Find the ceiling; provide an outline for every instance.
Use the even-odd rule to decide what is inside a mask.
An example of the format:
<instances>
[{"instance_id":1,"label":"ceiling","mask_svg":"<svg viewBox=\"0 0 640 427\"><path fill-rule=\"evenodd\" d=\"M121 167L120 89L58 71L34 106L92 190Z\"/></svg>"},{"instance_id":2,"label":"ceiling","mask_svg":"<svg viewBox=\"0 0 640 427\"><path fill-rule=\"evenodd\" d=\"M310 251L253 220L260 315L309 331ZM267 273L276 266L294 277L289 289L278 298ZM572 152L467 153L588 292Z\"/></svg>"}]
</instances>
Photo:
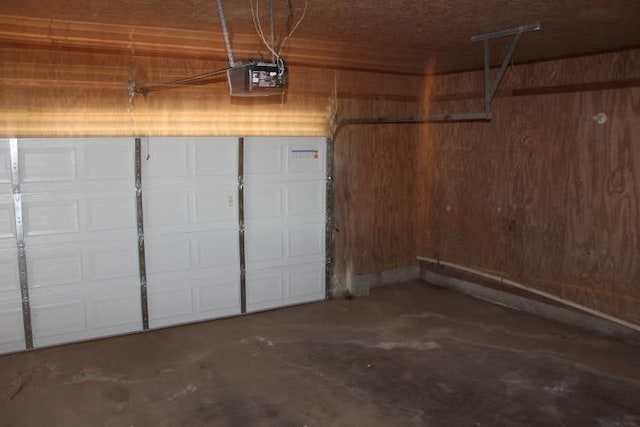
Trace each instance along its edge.
<instances>
[{"instance_id":1,"label":"ceiling","mask_svg":"<svg viewBox=\"0 0 640 427\"><path fill-rule=\"evenodd\" d=\"M304 63L304 49L320 42L328 57L350 57L350 64L357 63L360 51L379 58L376 67L363 61L361 68L382 68L422 71L448 72L480 68L483 64L481 47L469 42L471 36L537 22L543 27L541 31L524 36L514 58L516 63L608 51L640 46L640 2L636 0L430 0L389 0L385 1L363 0L344 1L328 0L308 0L308 10L302 23L292 38L289 53L297 53L296 62ZM190 31L212 31L212 42L223 47L215 0L3 0L0 6L0 15L100 24L115 24L139 27L156 27ZM251 17L249 0L225 0L225 12L232 39L242 35L255 35ZM276 35L283 35L289 12L287 0L274 0ZM260 0L263 27L268 27L268 0ZM304 0L291 0L297 18L304 7ZM498 62L502 46L495 46L492 62ZM266 51L255 36L255 49Z\"/></svg>"}]
</instances>

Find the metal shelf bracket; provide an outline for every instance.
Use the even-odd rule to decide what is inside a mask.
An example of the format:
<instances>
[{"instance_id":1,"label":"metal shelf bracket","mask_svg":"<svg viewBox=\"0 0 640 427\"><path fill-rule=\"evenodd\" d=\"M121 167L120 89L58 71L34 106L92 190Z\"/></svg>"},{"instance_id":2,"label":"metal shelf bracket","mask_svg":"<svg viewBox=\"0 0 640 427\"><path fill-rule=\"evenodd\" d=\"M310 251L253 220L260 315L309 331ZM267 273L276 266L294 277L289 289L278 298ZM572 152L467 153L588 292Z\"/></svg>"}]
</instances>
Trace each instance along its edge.
<instances>
[{"instance_id":1,"label":"metal shelf bracket","mask_svg":"<svg viewBox=\"0 0 640 427\"><path fill-rule=\"evenodd\" d=\"M347 126L352 125L395 124L453 122L486 121L490 121L492 117L491 104L502 81L515 52L521 37L524 33L537 31L541 29L540 23L535 23L495 32L478 35L471 38L471 42L483 41L484 73L484 111L459 114L445 114L419 115L399 117L377 117L341 118L336 114L332 117L331 125L333 130L332 137L335 141L340 130ZM493 80L491 75L490 52L490 41L497 38L513 37L510 45L502 60L501 66Z\"/></svg>"}]
</instances>

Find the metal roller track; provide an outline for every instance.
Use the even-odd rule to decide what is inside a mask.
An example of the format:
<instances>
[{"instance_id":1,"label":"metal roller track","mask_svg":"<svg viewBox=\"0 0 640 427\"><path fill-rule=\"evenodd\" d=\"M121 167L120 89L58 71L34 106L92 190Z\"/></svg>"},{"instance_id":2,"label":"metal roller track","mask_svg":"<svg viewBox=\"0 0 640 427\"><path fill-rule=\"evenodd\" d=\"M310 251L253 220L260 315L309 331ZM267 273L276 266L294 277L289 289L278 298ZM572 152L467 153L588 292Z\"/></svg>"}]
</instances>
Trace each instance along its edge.
<instances>
[{"instance_id":1,"label":"metal roller track","mask_svg":"<svg viewBox=\"0 0 640 427\"><path fill-rule=\"evenodd\" d=\"M326 185L325 202L326 214L325 237L325 299L331 298L333 270L334 222L334 211L333 198L334 194L333 183L333 138L326 138Z\"/></svg>"}]
</instances>

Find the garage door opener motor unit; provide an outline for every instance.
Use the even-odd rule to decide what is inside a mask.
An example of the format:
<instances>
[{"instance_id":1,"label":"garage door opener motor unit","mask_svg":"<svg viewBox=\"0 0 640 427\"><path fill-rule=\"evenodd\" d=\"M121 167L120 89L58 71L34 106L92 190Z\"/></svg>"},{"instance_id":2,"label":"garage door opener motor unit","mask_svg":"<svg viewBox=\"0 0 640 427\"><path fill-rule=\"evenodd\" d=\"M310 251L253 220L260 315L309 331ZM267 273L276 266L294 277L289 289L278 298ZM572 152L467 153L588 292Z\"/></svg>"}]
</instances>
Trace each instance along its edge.
<instances>
[{"instance_id":1,"label":"garage door opener motor unit","mask_svg":"<svg viewBox=\"0 0 640 427\"><path fill-rule=\"evenodd\" d=\"M276 63L268 63L260 61L237 65L228 69L227 74L230 92L231 96L249 97L256 96L264 96L279 95L284 93L286 85L287 70L282 62Z\"/></svg>"}]
</instances>

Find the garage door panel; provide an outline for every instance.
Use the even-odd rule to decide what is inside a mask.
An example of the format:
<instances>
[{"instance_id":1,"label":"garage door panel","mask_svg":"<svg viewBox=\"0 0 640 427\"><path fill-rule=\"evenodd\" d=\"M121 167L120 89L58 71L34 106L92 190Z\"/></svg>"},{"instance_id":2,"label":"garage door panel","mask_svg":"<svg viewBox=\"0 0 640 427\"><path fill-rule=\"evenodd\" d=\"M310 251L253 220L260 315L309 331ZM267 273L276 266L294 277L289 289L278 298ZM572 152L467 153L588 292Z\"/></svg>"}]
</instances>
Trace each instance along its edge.
<instances>
[{"instance_id":1,"label":"garage door panel","mask_svg":"<svg viewBox=\"0 0 640 427\"><path fill-rule=\"evenodd\" d=\"M248 184L245 193L246 219L253 219L299 215L325 215L325 181L317 181L299 182L284 184Z\"/></svg>"},{"instance_id":2,"label":"garage door panel","mask_svg":"<svg viewBox=\"0 0 640 427\"><path fill-rule=\"evenodd\" d=\"M289 252L290 256L304 256L313 255L323 257L324 255L324 227L316 224L310 224L306 226L290 226L287 231Z\"/></svg>"},{"instance_id":3,"label":"garage door panel","mask_svg":"<svg viewBox=\"0 0 640 427\"><path fill-rule=\"evenodd\" d=\"M34 344L35 348L66 343L82 341L95 338L105 337L139 331L142 330L139 313L136 319L125 317L120 317L115 320L116 326L107 320L113 318L104 310L105 319L100 319L90 311L86 311L83 305L92 306L92 301L87 301L58 306L48 306L37 311L33 316ZM44 328L40 325L52 321L57 322ZM129 301L129 307L133 307L133 301ZM61 316L68 316L62 320ZM122 314L122 310L117 313Z\"/></svg>"},{"instance_id":4,"label":"garage door panel","mask_svg":"<svg viewBox=\"0 0 640 427\"><path fill-rule=\"evenodd\" d=\"M134 238L123 241L116 241L63 244L52 247L45 247L31 246L27 252L28 275L30 287L35 289L50 286L76 284L85 284L89 285L94 282L123 278L139 278L138 265L137 242Z\"/></svg>"},{"instance_id":5,"label":"garage door panel","mask_svg":"<svg viewBox=\"0 0 640 427\"><path fill-rule=\"evenodd\" d=\"M15 246L15 221L13 196L5 195L7 196L0 195L0 247L11 245Z\"/></svg>"},{"instance_id":6,"label":"garage door panel","mask_svg":"<svg viewBox=\"0 0 640 427\"><path fill-rule=\"evenodd\" d=\"M24 185L40 182L71 182L76 181L77 176L76 157L76 148L68 143L61 142L49 143L46 141L39 142L35 141L21 141L21 162L20 166L21 180Z\"/></svg>"},{"instance_id":7,"label":"garage door panel","mask_svg":"<svg viewBox=\"0 0 640 427\"><path fill-rule=\"evenodd\" d=\"M144 211L150 326L159 327L239 313L239 265L237 183L238 147L236 138L149 138L150 161L143 163Z\"/></svg>"},{"instance_id":8,"label":"garage door panel","mask_svg":"<svg viewBox=\"0 0 640 427\"><path fill-rule=\"evenodd\" d=\"M248 308L253 311L315 300L324 299L325 219L326 166L325 151L326 140L322 138L248 138L245 143L247 160L246 167L245 211L246 225L245 241L247 262L247 280Z\"/></svg>"},{"instance_id":9,"label":"garage door panel","mask_svg":"<svg viewBox=\"0 0 640 427\"><path fill-rule=\"evenodd\" d=\"M31 310L33 331L34 339L37 343L40 338L56 336L85 331L87 327L86 321L85 304L84 300L61 296L58 298L53 298L56 302L39 299L35 297L31 299L32 303ZM61 340L58 342L65 342Z\"/></svg>"},{"instance_id":10,"label":"garage door panel","mask_svg":"<svg viewBox=\"0 0 640 427\"><path fill-rule=\"evenodd\" d=\"M266 224L253 225L246 228L245 248L247 263L247 270L253 270L281 266L318 262L324 260L324 224L313 223L293 224L271 222Z\"/></svg>"},{"instance_id":11,"label":"garage door panel","mask_svg":"<svg viewBox=\"0 0 640 427\"><path fill-rule=\"evenodd\" d=\"M180 225L189 223L189 213L190 209L189 202L189 195L179 191L148 190L144 192L144 217L145 223L151 231L154 227L165 226Z\"/></svg>"},{"instance_id":12,"label":"garage door panel","mask_svg":"<svg viewBox=\"0 0 640 427\"><path fill-rule=\"evenodd\" d=\"M100 197L91 197L87 198L82 217L82 229L88 231L107 231L124 230L128 229L133 230L136 226L136 219L135 215L136 209L134 194L126 195L110 192L101 194Z\"/></svg>"},{"instance_id":13,"label":"garage door panel","mask_svg":"<svg viewBox=\"0 0 640 427\"><path fill-rule=\"evenodd\" d=\"M237 184L233 186L219 186L209 185L209 188L192 190L177 188L171 191L156 189L146 190L143 197L145 225L147 232L153 234L158 232L163 233L172 233L203 230L221 227L228 227L237 224ZM190 183L185 183L184 187L189 187Z\"/></svg>"},{"instance_id":14,"label":"garage door panel","mask_svg":"<svg viewBox=\"0 0 640 427\"><path fill-rule=\"evenodd\" d=\"M179 138L150 138L148 146L143 146L143 174L145 182L154 178L179 177L185 177L189 175L189 145L186 140L182 140Z\"/></svg>"},{"instance_id":15,"label":"garage door panel","mask_svg":"<svg viewBox=\"0 0 640 427\"><path fill-rule=\"evenodd\" d=\"M0 251L0 353L25 349L22 311L21 308L21 297L17 265L17 251L15 250L4 250Z\"/></svg>"},{"instance_id":16,"label":"garage door panel","mask_svg":"<svg viewBox=\"0 0 640 427\"><path fill-rule=\"evenodd\" d=\"M0 346L9 343L22 341L24 340L22 311L15 306L21 307L13 301L9 303L0 303ZM19 296L15 295L16 297L19 301Z\"/></svg>"},{"instance_id":17,"label":"garage door panel","mask_svg":"<svg viewBox=\"0 0 640 427\"><path fill-rule=\"evenodd\" d=\"M192 264L191 262L192 256L189 236L185 236L156 237L147 239L146 243L147 273L152 274L185 271L191 270Z\"/></svg>"},{"instance_id":18,"label":"garage door panel","mask_svg":"<svg viewBox=\"0 0 640 427\"><path fill-rule=\"evenodd\" d=\"M31 243L109 240L135 235L135 197L131 189L118 192L113 191L67 194L36 194L23 196L23 211L26 239Z\"/></svg>"},{"instance_id":19,"label":"garage door panel","mask_svg":"<svg viewBox=\"0 0 640 427\"><path fill-rule=\"evenodd\" d=\"M111 279L126 278L139 278L138 262L137 241L133 239L130 240L115 242L108 242L90 247L85 252L86 280L93 281L103 281Z\"/></svg>"},{"instance_id":20,"label":"garage door panel","mask_svg":"<svg viewBox=\"0 0 640 427\"><path fill-rule=\"evenodd\" d=\"M194 306L193 291L191 287L184 286L179 288L172 286L165 290L159 286L149 290L149 309L151 317L151 327L159 326L155 321L175 317L184 317L193 314L194 310Z\"/></svg>"},{"instance_id":21,"label":"garage door panel","mask_svg":"<svg viewBox=\"0 0 640 427\"><path fill-rule=\"evenodd\" d=\"M23 322L23 318L20 301L20 294L17 290L13 292L0 292L0 353L22 350L25 348Z\"/></svg>"},{"instance_id":22,"label":"garage door panel","mask_svg":"<svg viewBox=\"0 0 640 427\"><path fill-rule=\"evenodd\" d=\"M11 175L11 165L10 148L10 144L8 139L0 139L0 194L5 194L10 193Z\"/></svg>"},{"instance_id":23,"label":"garage door panel","mask_svg":"<svg viewBox=\"0 0 640 427\"><path fill-rule=\"evenodd\" d=\"M139 273L137 267L137 236L135 218L135 191L133 179L134 146L131 138L31 139L18 141L22 182L24 222L28 279L35 346L56 344L140 329ZM115 300L123 304L121 310L114 307Z\"/></svg>"},{"instance_id":24,"label":"garage door panel","mask_svg":"<svg viewBox=\"0 0 640 427\"><path fill-rule=\"evenodd\" d=\"M286 172L290 174L311 174L324 175L325 171L325 142L314 139L303 139L292 142L288 142L286 148Z\"/></svg>"},{"instance_id":25,"label":"garage door panel","mask_svg":"<svg viewBox=\"0 0 640 427\"><path fill-rule=\"evenodd\" d=\"M194 209L194 215L193 222L198 223L208 223L220 221L237 221L237 184L233 186L214 187L208 190L193 191Z\"/></svg>"},{"instance_id":26,"label":"garage door panel","mask_svg":"<svg viewBox=\"0 0 640 427\"><path fill-rule=\"evenodd\" d=\"M295 299L307 297L315 297L322 295L324 286L324 263L315 263L315 264L300 266L299 268L291 270L289 273L289 296L291 299Z\"/></svg>"},{"instance_id":27,"label":"garage door panel","mask_svg":"<svg viewBox=\"0 0 640 427\"><path fill-rule=\"evenodd\" d=\"M12 292L16 292L20 290L19 279L19 275L17 261L17 249L7 249L5 250L0 250L0 293L9 291Z\"/></svg>"},{"instance_id":28,"label":"garage door panel","mask_svg":"<svg viewBox=\"0 0 640 427\"><path fill-rule=\"evenodd\" d=\"M134 158L131 139L103 140L95 140L87 141L82 146L84 149L84 160L81 164L81 176L90 181L105 180L112 181L116 180L125 182L130 184L134 177Z\"/></svg>"},{"instance_id":29,"label":"garage door panel","mask_svg":"<svg viewBox=\"0 0 640 427\"><path fill-rule=\"evenodd\" d=\"M285 286L286 274L280 269L270 269L266 270L261 270L253 272L247 272L247 305L248 309L260 307L274 307L281 305L282 301L285 297Z\"/></svg>"},{"instance_id":30,"label":"garage door panel","mask_svg":"<svg viewBox=\"0 0 640 427\"><path fill-rule=\"evenodd\" d=\"M125 330L132 331L141 330L140 302L140 297L139 292L130 291L122 295L89 300L88 323L91 329L107 329L117 327L130 326Z\"/></svg>"},{"instance_id":31,"label":"garage door panel","mask_svg":"<svg viewBox=\"0 0 640 427\"><path fill-rule=\"evenodd\" d=\"M247 263L250 264L254 262L269 260L280 259L286 256L284 244L285 238L283 231L278 229L274 230L270 228L259 228L247 227L245 235L245 247Z\"/></svg>"},{"instance_id":32,"label":"garage door panel","mask_svg":"<svg viewBox=\"0 0 640 427\"><path fill-rule=\"evenodd\" d=\"M157 274L148 276L149 288L149 309L152 327L166 326L172 323L165 320L172 318L175 324L218 317L222 315L239 314L240 310L239 279L240 275L239 265L231 266L208 268L203 268L196 271ZM177 298L176 307L172 306L171 298Z\"/></svg>"},{"instance_id":33,"label":"garage door panel","mask_svg":"<svg viewBox=\"0 0 640 427\"><path fill-rule=\"evenodd\" d=\"M27 253L27 268L30 288L35 288L59 285L82 283L83 279L81 247L67 248L53 248L31 248Z\"/></svg>"},{"instance_id":34,"label":"garage door panel","mask_svg":"<svg viewBox=\"0 0 640 427\"><path fill-rule=\"evenodd\" d=\"M77 233L80 229L79 222L78 201L77 199L66 196L66 200L60 200L53 196L36 197L27 195L23 197L23 211L26 237L54 234Z\"/></svg>"},{"instance_id":35,"label":"garage door panel","mask_svg":"<svg viewBox=\"0 0 640 427\"><path fill-rule=\"evenodd\" d=\"M278 184L261 185L256 184L247 186L244 192L245 200L245 217L248 221L253 218L274 217L281 217L284 213L284 189L282 185Z\"/></svg>"},{"instance_id":36,"label":"garage door panel","mask_svg":"<svg viewBox=\"0 0 640 427\"><path fill-rule=\"evenodd\" d=\"M98 337L141 330L140 301L138 282L129 280L123 287L122 281L108 282L96 282L92 284L75 285L68 285L45 289L41 288L31 291L31 310L35 347L83 340ZM102 286L90 286L94 284Z\"/></svg>"},{"instance_id":37,"label":"garage door panel","mask_svg":"<svg viewBox=\"0 0 640 427\"><path fill-rule=\"evenodd\" d=\"M324 298L324 262L316 262L284 267L267 268L247 273L247 305L248 311L256 311L279 307L320 300Z\"/></svg>"},{"instance_id":38,"label":"garage door panel","mask_svg":"<svg viewBox=\"0 0 640 427\"><path fill-rule=\"evenodd\" d=\"M237 138L217 138L213 140L210 138L192 138L192 154L194 161L194 165L193 172L195 176L213 176L228 175L237 176L238 153L237 142Z\"/></svg>"},{"instance_id":39,"label":"garage door panel","mask_svg":"<svg viewBox=\"0 0 640 427\"><path fill-rule=\"evenodd\" d=\"M223 230L221 231L213 231L200 234L197 238L197 248L198 266L202 268L229 265L234 265L239 266L239 257L238 234L236 230Z\"/></svg>"},{"instance_id":40,"label":"garage door panel","mask_svg":"<svg viewBox=\"0 0 640 427\"><path fill-rule=\"evenodd\" d=\"M324 200L325 196L325 185L324 181L312 181L310 182L300 182L290 183L287 187L287 207L286 214L292 215L324 214L325 206Z\"/></svg>"},{"instance_id":41,"label":"garage door panel","mask_svg":"<svg viewBox=\"0 0 640 427\"><path fill-rule=\"evenodd\" d=\"M230 310L230 313L239 314L240 286L238 275L226 278L216 277L215 284L213 284L209 281L202 280L198 281L198 311L203 312L225 310Z\"/></svg>"},{"instance_id":42,"label":"garage door panel","mask_svg":"<svg viewBox=\"0 0 640 427\"><path fill-rule=\"evenodd\" d=\"M248 184L263 182L297 181L317 178L324 179L326 169L325 146L327 141L323 138L289 137L275 137L259 138L245 138L245 177Z\"/></svg>"},{"instance_id":43,"label":"garage door panel","mask_svg":"<svg viewBox=\"0 0 640 427\"><path fill-rule=\"evenodd\" d=\"M253 175L276 175L280 174L284 171L283 148L281 140L274 138L245 138L244 155L245 174L248 180Z\"/></svg>"}]
</instances>

